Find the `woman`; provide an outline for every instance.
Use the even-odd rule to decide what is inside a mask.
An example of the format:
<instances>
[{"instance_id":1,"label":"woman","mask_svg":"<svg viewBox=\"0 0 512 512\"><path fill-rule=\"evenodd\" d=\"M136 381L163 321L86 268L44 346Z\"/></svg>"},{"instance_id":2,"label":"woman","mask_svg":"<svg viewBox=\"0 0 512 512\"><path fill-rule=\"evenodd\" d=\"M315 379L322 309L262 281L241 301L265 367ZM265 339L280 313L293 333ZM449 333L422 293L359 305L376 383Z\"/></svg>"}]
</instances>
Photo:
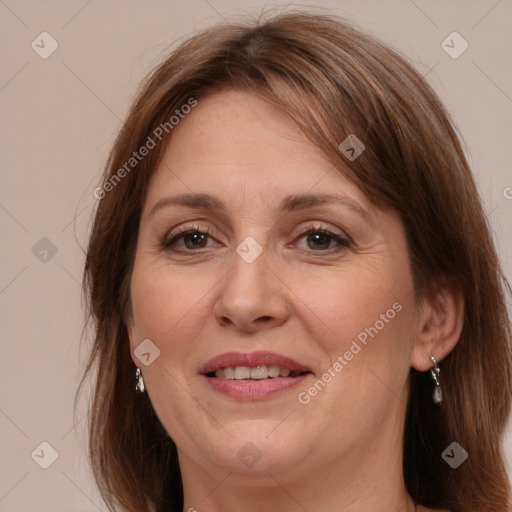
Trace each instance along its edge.
<instances>
[{"instance_id":1,"label":"woman","mask_svg":"<svg viewBox=\"0 0 512 512\"><path fill-rule=\"evenodd\" d=\"M511 328L505 305L505 282L471 172L449 118L434 92L400 55L336 17L296 12L252 24L222 25L203 31L178 47L144 82L112 150L97 197L99 201L87 254L84 285L95 328L95 341L87 371L97 370L90 420L90 453L96 481L110 510L145 511L399 511L505 512L511 502L501 442L511 406Z\"/></svg>"}]
</instances>

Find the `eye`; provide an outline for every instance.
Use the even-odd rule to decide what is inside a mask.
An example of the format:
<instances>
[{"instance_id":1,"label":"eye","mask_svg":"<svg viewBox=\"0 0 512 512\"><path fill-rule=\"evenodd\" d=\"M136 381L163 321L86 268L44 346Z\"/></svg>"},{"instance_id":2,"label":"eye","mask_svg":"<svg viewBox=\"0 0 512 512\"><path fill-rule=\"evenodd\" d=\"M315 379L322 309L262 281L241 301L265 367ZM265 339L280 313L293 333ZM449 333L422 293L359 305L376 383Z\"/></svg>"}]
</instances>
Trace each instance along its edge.
<instances>
[{"instance_id":1,"label":"eye","mask_svg":"<svg viewBox=\"0 0 512 512\"><path fill-rule=\"evenodd\" d=\"M170 247L177 244L177 242L182 240L185 246L185 252L206 248L206 241L210 234L208 227L202 230L201 230L199 226L192 226L187 229L181 228L176 229L175 231L171 233L162 241L162 250L176 250ZM183 252L183 249L177 249L178 252Z\"/></svg>"},{"instance_id":2,"label":"eye","mask_svg":"<svg viewBox=\"0 0 512 512\"><path fill-rule=\"evenodd\" d=\"M299 240L307 236L308 250L301 249L302 252L319 252L328 253L339 252L352 246L350 239L344 235L333 232L320 226L310 225L299 234ZM198 225L187 228L179 228L167 235L161 244L162 249L166 251L185 252L190 252L207 248L207 239L211 238L209 228L201 229ZM179 246L179 242L183 242L184 247L176 248L172 246ZM337 247L331 248L333 242Z\"/></svg>"},{"instance_id":3,"label":"eye","mask_svg":"<svg viewBox=\"0 0 512 512\"><path fill-rule=\"evenodd\" d=\"M320 226L310 225L300 234L299 239L307 237L307 244L310 249L304 252L321 252L336 253L352 246L350 239L345 235L339 234L324 228ZM332 242L338 247L330 248Z\"/></svg>"}]
</instances>

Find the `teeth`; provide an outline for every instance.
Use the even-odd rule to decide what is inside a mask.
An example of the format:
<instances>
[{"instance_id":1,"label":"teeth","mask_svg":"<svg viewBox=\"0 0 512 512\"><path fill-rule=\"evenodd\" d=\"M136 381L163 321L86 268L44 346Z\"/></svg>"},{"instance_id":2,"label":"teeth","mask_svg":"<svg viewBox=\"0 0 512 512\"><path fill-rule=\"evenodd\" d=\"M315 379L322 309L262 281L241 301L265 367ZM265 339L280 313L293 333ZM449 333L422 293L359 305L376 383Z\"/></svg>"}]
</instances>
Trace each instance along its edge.
<instances>
[{"instance_id":1,"label":"teeth","mask_svg":"<svg viewBox=\"0 0 512 512\"><path fill-rule=\"evenodd\" d=\"M243 379L249 379L251 376L251 367L237 366L234 370L234 379L238 380Z\"/></svg>"},{"instance_id":2,"label":"teeth","mask_svg":"<svg viewBox=\"0 0 512 512\"><path fill-rule=\"evenodd\" d=\"M224 378L233 379L235 378L234 368L230 367L229 367L227 368L226 368L218 370L216 371L223 371L223 374Z\"/></svg>"},{"instance_id":3,"label":"teeth","mask_svg":"<svg viewBox=\"0 0 512 512\"><path fill-rule=\"evenodd\" d=\"M288 377L292 373L290 369L276 365L260 365L256 367L249 367L243 366L220 368L215 371L215 377L220 378L233 379L237 380L250 379L261 380L269 378Z\"/></svg>"},{"instance_id":4,"label":"teeth","mask_svg":"<svg viewBox=\"0 0 512 512\"><path fill-rule=\"evenodd\" d=\"M280 367L277 365L270 365L268 368L268 376L274 378L279 376L280 374Z\"/></svg>"},{"instance_id":5,"label":"teeth","mask_svg":"<svg viewBox=\"0 0 512 512\"><path fill-rule=\"evenodd\" d=\"M251 371L251 379L266 379L269 375L267 366L265 365L261 365L250 369L252 370Z\"/></svg>"}]
</instances>

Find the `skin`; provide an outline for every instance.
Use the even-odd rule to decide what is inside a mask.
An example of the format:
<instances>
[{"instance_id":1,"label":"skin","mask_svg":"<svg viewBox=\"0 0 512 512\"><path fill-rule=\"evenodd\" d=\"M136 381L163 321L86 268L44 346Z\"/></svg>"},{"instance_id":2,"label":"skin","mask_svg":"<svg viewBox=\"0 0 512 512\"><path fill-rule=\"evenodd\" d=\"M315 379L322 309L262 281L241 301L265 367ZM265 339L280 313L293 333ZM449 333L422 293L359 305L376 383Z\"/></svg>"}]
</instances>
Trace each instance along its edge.
<instances>
[{"instance_id":1,"label":"skin","mask_svg":"<svg viewBox=\"0 0 512 512\"><path fill-rule=\"evenodd\" d=\"M405 489L402 472L402 437L410 366L425 372L431 367L430 353L440 361L455 346L462 328L463 303L459 293L445 285L435 295L418 303L413 299L413 283L403 223L395 212L376 209L353 182L332 166L287 117L257 97L241 91L223 90L200 100L197 107L173 130L163 161L153 175L144 204L131 283L132 313L127 321L133 361L142 370L147 392L160 420L177 445L184 486L185 511L260 511L267 510L343 512L427 510L413 504ZM294 358L313 370L303 385L258 401L240 401L213 391L197 370L215 355L231 351L248 352L265 349ZM377 322L397 302L402 307L307 405L299 403L297 393L306 390L347 351L360 333ZM332 204L280 214L276 205L289 193L334 193L345 195L367 212L368 220L346 205ZM149 214L159 200L172 195L192 192L209 193L227 204L222 213L168 205ZM186 230L196 226L211 233L203 238L182 237L164 251L162 241L179 226ZM143 339L150 339L162 353L147 367L132 352ZM259 257L249 264L237 254L236 247L249 235L263 248ZM312 234L301 234L312 224L353 241L349 248L329 238L316 241ZM250 441L262 457L251 468L242 464L236 454Z\"/></svg>"}]
</instances>

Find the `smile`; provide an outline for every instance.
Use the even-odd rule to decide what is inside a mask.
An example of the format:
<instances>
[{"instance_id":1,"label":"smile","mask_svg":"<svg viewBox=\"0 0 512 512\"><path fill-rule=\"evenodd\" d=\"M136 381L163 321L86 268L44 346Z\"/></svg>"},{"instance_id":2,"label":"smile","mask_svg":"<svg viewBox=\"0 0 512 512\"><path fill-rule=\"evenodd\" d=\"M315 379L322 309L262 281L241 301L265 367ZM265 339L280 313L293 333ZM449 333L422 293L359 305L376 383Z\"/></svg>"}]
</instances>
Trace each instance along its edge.
<instances>
[{"instance_id":1,"label":"smile","mask_svg":"<svg viewBox=\"0 0 512 512\"><path fill-rule=\"evenodd\" d=\"M296 386L306 378L312 374L308 367L290 358L274 353L261 351L249 353L226 353L212 359L201 368L199 373L205 378L210 388L217 392L227 396L241 400L262 400L281 391L284 391Z\"/></svg>"},{"instance_id":2,"label":"smile","mask_svg":"<svg viewBox=\"0 0 512 512\"><path fill-rule=\"evenodd\" d=\"M276 365L259 365L255 367L243 366L220 368L213 373L207 375L211 377L241 380L249 379L254 380L261 380L270 378L289 377L296 377L304 373L293 372L288 368Z\"/></svg>"}]
</instances>

